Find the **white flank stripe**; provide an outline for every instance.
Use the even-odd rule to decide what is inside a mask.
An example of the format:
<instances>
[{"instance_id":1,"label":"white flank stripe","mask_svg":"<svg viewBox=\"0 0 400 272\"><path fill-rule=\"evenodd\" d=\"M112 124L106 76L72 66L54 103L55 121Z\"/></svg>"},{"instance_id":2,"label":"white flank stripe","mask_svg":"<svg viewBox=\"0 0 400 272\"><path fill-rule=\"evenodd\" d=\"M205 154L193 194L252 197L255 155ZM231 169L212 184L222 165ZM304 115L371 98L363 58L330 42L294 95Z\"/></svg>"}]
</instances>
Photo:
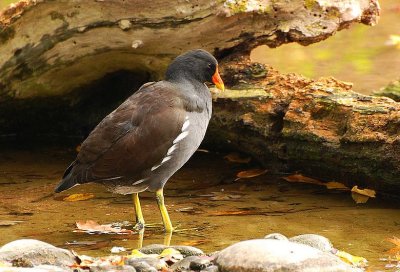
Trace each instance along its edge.
<instances>
[{"instance_id":1,"label":"white flank stripe","mask_svg":"<svg viewBox=\"0 0 400 272\"><path fill-rule=\"evenodd\" d=\"M151 170L152 171L156 170L157 168L161 166L161 164L159 164L157 165L152 167Z\"/></svg>"},{"instance_id":2,"label":"white flank stripe","mask_svg":"<svg viewBox=\"0 0 400 272\"><path fill-rule=\"evenodd\" d=\"M141 183L145 181L146 180L148 179L146 177L145 179L141 179L133 183L132 185L136 185Z\"/></svg>"},{"instance_id":3,"label":"white flank stripe","mask_svg":"<svg viewBox=\"0 0 400 272\"><path fill-rule=\"evenodd\" d=\"M167 152L167 156L171 155L176 149L177 147L177 145L175 144L173 145L169 148Z\"/></svg>"},{"instance_id":4,"label":"white flank stripe","mask_svg":"<svg viewBox=\"0 0 400 272\"><path fill-rule=\"evenodd\" d=\"M162 160L161 164L162 164L171 159L171 156L167 156Z\"/></svg>"},{"instance_id":5,"label":"white flank stripe","mask_svg":"<svg viewBox=\"0 0 400 272\"><path fill-rule=\"evenodd\" d=\"M190 121L188 120L186 120L183 125L182 127L182 131L185 131L189 126L190 125Z\"/></svg>"},{"instance_id":6,"label":"white flank stripe","mask_svg":"<svg viewBox=\"0 0 400 272\"><path fill-rule=\"evenodd\" d=\"M186 137L189 133L188 131L185 131L180 134L178 136L173 142L173 144L175 144L179 142Z\"/></svg>"}]
</instances>

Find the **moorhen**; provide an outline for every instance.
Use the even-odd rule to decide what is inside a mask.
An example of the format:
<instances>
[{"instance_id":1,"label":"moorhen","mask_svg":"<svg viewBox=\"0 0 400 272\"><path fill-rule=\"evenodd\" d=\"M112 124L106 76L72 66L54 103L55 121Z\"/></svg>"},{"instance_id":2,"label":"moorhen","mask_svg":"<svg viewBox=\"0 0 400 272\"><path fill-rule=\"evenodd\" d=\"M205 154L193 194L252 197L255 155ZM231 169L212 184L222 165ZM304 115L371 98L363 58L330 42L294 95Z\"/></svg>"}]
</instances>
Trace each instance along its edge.
<instances>
[{"instance_id":1,"label":"moorhen","mask_svg":"<svg viewBox=\"0 0 400 272\"><path fill-rule=\"evenodd\" d=\"M136 215L136 226L139 230L144 228L144 220L140 205L138 194L146 190L156 193L157 202L161 213L165 231L171 233L173 229L164 201L163 188L170 177L183 166L198 148L204 137L212 113L212 98L206 83L214 83L218 89L224 90L224 84L219 74L217 61L211 54L204 50L199 49L189 51L175 58L166 71L165 80L146 83L116 109L103 119L93 130L82 144L76 159L66 170L61 180L54 192L61 192L79 184L94 182L104 184L110 191L121 194L133 194L133 199Z\"/></svg>"}]
</instances>

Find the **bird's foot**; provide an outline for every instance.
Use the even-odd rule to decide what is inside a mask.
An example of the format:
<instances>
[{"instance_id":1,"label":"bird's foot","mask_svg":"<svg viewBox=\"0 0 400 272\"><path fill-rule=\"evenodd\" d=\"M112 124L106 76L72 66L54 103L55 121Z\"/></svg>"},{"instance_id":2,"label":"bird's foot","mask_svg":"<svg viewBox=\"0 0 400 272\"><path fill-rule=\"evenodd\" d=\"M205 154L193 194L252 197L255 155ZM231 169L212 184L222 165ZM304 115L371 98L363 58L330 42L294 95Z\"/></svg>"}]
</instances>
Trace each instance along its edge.
<instances>
[{"instance_id":1,"label":"bird's foot","mask_svg":"<svg viewBox=\"0 0 400 272\"><path fill-rule=\"evenodd\" d=\"M143 222L137 222L134 227L134 229L139 231L144 229L145 225L145 223Z\"/></svg>"}]
</instances>

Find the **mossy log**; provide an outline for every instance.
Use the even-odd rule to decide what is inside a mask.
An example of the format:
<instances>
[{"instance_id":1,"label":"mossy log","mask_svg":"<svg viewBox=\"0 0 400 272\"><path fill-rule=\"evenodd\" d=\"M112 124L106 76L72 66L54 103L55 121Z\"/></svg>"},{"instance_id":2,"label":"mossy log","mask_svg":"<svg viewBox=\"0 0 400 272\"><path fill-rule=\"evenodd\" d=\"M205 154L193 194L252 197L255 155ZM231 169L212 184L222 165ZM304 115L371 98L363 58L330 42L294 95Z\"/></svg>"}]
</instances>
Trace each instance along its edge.
<instances>
[{"instance_id":1,"label":"mossy log","mask_svg":"<svg viewBox=\"0 0 400 272\"><path fill-rule=\"evenodd\" d=\"M374 189L386 196L398 198L400 190L400 104L389 98L363 95L352 91L352 84L339 81L333 78L324 78L317 80L311 80L295 74L282 75L270 67L250 62L247 57L236 57L224 62L223 77L231 87L223 93L214 93L214 112L207 139L210 145L229 146L251 155L273 171L298 171L321 180L342 182L351 187L355 185L361 187Z\"/></svg>"}]
</instances>

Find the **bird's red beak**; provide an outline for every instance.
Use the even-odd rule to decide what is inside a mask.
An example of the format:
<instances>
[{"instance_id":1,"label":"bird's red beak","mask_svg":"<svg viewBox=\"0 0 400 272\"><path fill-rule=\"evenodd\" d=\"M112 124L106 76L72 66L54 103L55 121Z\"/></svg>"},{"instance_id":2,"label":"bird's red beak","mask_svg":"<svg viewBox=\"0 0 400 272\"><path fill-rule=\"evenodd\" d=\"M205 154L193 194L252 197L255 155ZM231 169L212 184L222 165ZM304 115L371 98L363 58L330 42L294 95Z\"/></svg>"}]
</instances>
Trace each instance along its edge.
<instances>
[{"instance_id":1,"label":"bird's red beak","mask_svg":"<svg viewBox=\"0 0 400 272\"><path fill-rule=\"evenodd\" d=\"M213 76L212 77L212 81L215 85L216 87L222 91L224 91L224 84L222 80L218 71L218 67L217 65L216 70Z\"/></svg>"}]
</instances>

